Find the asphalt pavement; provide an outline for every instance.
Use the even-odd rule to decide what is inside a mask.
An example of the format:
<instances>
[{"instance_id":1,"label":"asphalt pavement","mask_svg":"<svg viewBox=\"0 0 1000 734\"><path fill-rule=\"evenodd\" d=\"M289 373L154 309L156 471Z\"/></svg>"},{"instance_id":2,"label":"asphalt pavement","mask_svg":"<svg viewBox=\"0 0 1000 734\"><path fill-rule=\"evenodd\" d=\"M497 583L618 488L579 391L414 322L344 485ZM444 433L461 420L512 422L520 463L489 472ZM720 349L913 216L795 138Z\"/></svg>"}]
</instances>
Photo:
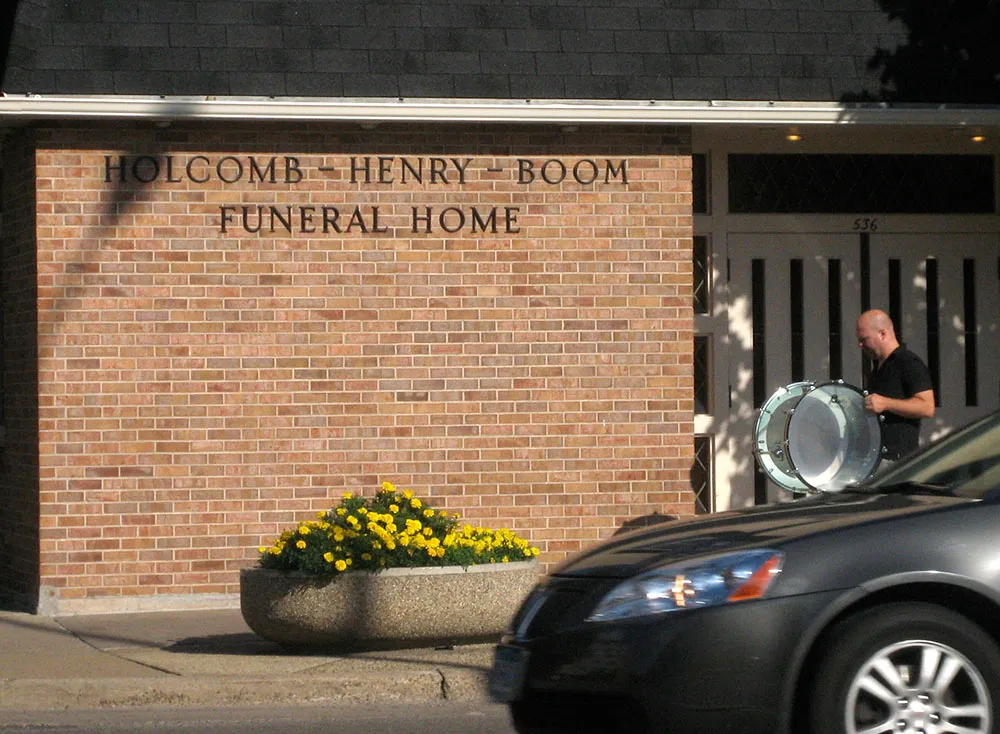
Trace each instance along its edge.
<instances>
[{"instance_id":1,"label":"asphalt pavement","mask_svg":"<svg viewBox=\"0 0 1000 734\"><path fill-rule=\"evenodd\" d=\"M135 706L240 706L343 702L358 703L488 699L486 684L495 646L486 644L313 655L293 654L251 632L238 608L50 617L0 610L0 711L111 708Z\"/></svg>"}]
</instances>

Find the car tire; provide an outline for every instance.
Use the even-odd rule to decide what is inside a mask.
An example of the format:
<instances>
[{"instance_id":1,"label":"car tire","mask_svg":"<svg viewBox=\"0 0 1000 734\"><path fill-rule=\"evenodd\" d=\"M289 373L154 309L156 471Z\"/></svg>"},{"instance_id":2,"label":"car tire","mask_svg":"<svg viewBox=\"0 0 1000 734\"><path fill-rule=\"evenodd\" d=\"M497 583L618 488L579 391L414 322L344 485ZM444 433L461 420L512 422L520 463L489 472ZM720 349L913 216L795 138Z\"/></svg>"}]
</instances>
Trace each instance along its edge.
<instances>
[{"instance_id":1,"label":"car tire","mask_svg":"<svg viewBox=\"0 0 1000 734\"><path fill-rule=\"evenodd\" d=\"M818 665L810 697L809 720L813 734L856 734L864 730L912 732L925 731L950 731L991 732L1000 732L1000 650L994 640L979 626L956 612L928 603L892 603L868 609L838 623L819 641L825 651Z\"/></svg>"}]
</instances>

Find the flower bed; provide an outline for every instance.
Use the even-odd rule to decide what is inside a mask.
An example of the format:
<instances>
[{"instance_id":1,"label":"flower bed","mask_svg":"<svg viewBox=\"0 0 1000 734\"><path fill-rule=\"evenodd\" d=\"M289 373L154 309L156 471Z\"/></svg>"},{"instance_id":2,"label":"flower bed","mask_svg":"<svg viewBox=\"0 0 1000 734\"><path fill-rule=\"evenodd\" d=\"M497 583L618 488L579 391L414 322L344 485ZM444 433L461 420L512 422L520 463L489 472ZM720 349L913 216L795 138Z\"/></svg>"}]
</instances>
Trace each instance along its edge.
<instances>
[{"instance_id":1,"label":"flower bed","mask_svg":"<svg viewBox=\"0 0 1000 734\"><path fill-rule=\"evenodd\" d=\"M337 507L282 533L270 546L262 546L259 567L241 572L241 606L246 622L259 635L294 649L349 649L465 642L497 638L537 579L537 549L512 532L459 524L459 518L427 506L409 491L399 492L386 482L372 498L346 493Z\"/></svg>"}]
</instances>

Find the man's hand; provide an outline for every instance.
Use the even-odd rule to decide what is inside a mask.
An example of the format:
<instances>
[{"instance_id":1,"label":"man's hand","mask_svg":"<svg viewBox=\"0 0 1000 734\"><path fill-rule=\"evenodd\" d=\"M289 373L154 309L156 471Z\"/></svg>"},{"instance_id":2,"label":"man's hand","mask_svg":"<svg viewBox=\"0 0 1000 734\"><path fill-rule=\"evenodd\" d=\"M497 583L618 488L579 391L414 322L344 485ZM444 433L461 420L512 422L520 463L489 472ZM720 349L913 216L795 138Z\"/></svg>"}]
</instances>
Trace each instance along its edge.
<instances>
[{"instance_id":1,"label":"man's hand","mask_svg":"<svg viewBox=\"0 0 1000 734\"><path fill-rule=\"evenodd\" d=\"M934 390L926 390L906 399L895 399L873 393L865 396L864 401L865 409L876 414L881 414L885 412L890 412L906 418L930 418L935 414Z\"/></svg>"},{"instance_id":2,"label":"man's hand","mask_svg":"<svg viewBox=\"0 0 1000 734\"><path fill-rule=\"evenodd\" d=\"M876 414L880 414L887 409L889 399L883 396L876 394L870 394L864 397L864 405L865 409Z\"/></svg>"}]
</instances>

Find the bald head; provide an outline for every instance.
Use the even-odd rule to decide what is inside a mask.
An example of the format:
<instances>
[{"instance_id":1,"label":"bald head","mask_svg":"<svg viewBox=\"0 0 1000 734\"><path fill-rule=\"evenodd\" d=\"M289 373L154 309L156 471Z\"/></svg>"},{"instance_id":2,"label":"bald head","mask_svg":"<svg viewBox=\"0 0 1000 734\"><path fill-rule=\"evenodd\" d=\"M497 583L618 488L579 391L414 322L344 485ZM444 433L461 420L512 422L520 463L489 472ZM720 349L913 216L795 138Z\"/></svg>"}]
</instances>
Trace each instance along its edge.
<instances>
[{"instance_id":1,"label":"bald head","mask_svg":"<svg viewBox=\"0 0 1000 734\"><path fill-rule=\"evenodd\" d=\"M877 359L880 363L894 351L899 345L891 318L884 311L877 309L872 309L861 314L856 323L856 334L859 345L868 356Z\"/></svg>"}]
</instances>

